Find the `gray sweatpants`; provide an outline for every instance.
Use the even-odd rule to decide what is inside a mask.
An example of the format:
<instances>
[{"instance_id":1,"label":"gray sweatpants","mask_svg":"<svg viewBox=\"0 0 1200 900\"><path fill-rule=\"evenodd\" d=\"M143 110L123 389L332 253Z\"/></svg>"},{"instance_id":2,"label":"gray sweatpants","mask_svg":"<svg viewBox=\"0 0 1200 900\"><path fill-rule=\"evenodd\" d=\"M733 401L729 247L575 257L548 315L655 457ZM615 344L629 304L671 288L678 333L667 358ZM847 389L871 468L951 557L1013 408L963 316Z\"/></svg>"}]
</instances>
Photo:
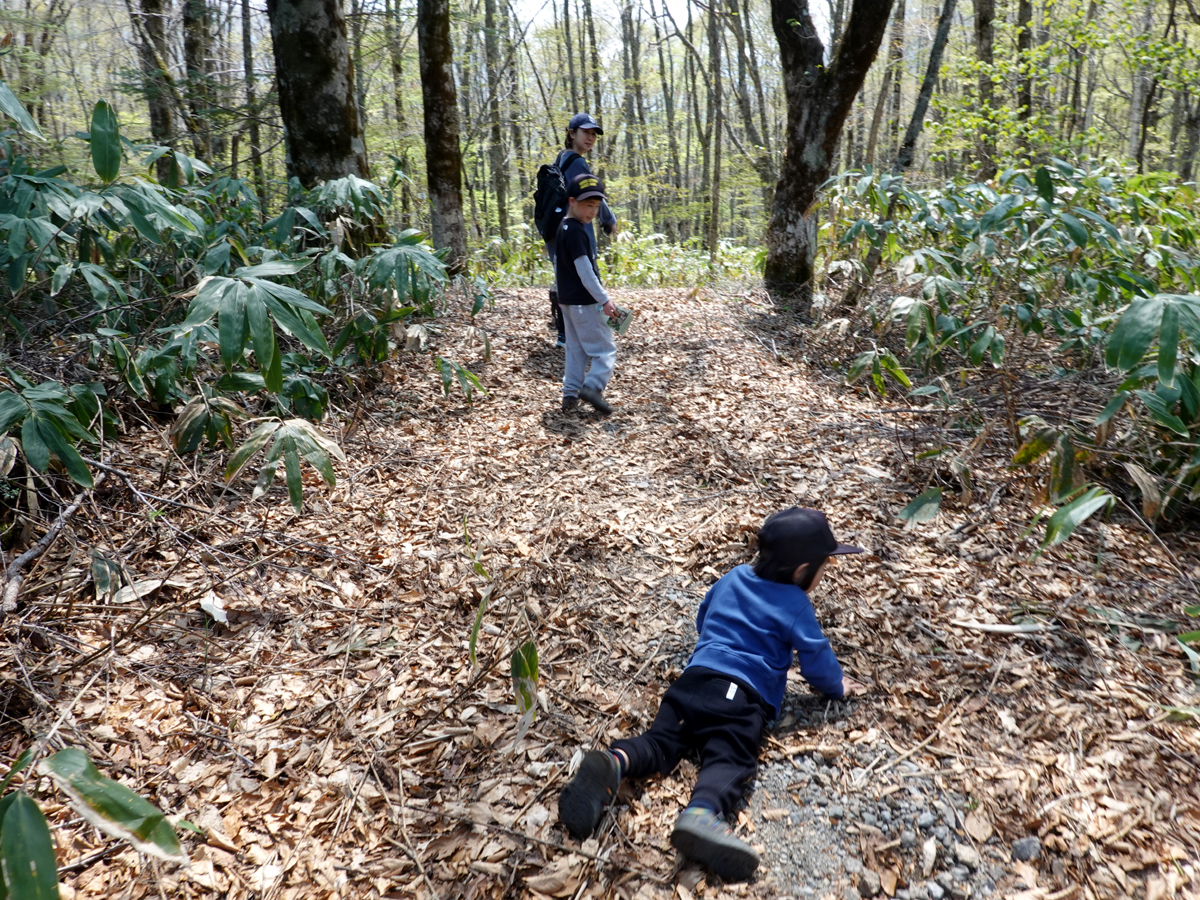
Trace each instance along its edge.
<instances>
[{"instance_id":1,"label":"gray sweatpants","mask_svg":"<svg viewBox=\"0 0 1200 900\"><path fill-rule=\"evenodd\" d=\"M613 330L606 325L606 318L599 304L580 305L562 304L566 336L566 354L562 392L565 397L577 396L581 387L585 386L602 392L606 387L615 366L616 358L616 344Z\"/></svg>"}]
</instances>

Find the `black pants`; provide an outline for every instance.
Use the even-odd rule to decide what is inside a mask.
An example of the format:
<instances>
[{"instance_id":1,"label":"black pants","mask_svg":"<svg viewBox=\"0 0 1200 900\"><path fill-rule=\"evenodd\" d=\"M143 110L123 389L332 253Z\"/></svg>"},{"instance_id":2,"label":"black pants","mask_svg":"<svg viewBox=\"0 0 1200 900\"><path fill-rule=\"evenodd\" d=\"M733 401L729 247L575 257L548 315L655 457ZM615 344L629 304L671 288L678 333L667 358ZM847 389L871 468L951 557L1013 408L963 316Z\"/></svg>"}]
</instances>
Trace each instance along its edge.
<instances>
[{"instance_id":1,"label":"black pants","mask_svg":"<svg viewBox=\"0 0 1200 900\"><path fill-rule=\"evenodd\" d=\"M556 290L550 290L550 301L553 321L558 334L563 335L565 331L563 315Z\"/></svg>"},{"instance_id":2,"label":"black pants","mask_svg":"<svg viewBox=\"0 0 1200 900\"><path fill-rule=\"evenodd\" d=\"M752 688L721 673L702 667L689 667L664 695L651 729L637 737L615 741L611 749L624 751L630 761L625 777L637 778L656 773L667 775L690 748L700 750L701 768L689 803L712 809L722 815L728 815L741 798L748 782L755 776L764 726L775 714Z\"/></svg>"}]
</instances>

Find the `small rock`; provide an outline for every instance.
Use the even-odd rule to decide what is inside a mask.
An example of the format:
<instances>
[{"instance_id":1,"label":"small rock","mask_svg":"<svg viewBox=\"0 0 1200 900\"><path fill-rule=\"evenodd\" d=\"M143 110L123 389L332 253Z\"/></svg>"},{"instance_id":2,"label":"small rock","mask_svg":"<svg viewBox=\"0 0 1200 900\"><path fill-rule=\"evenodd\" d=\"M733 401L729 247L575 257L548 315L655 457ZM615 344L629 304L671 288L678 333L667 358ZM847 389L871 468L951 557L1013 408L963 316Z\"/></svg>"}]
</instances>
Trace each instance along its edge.
<instances>
[{"instance_id":1,"label":"small rock","mask_svg":"<svg viewBox=\"0 0 1200 900\"><path fill-rule=\"evenodd\" d=\"M882 890L882 882L879 874L871 870L865 870L860 877L859 886L859 890L863 897L871 898L877 895Z\"/></svg>"},{"instance_id":2,"label":"small rock","mask_svg":"<svg viewBox=\"0 0 1200 900\"><path fill-rule=\"evenodd\" d=\"M928 896L935 900L941 900L945 895L945 890L935 882L930 881L926 885Z\"/></svg>"},{"instance_id":3,"label":"small rock","mask_svg":"<svg viewBox=\"0 0 1200 900\"><path fill-rule=\"evenodd\" d=\"M863 866L860 860L852 858L848 858L845 863L845 868L848 873L853 874L861 874L863 871Z\"/></svg>"},{"instance_id":4,"label":"small rock","mask_svg":"<svg viewBox=\"0 0 1200 900\"><path fill-rule=\"evenodd\" d=\"M878 825L878 820L874 814L870 813L863 813L861 816L861 821L866 825L874 827Z\"/></svg>"},{"instance_id":5,"label":"small rock","mask_svg":"<svg viewBox=\"0 0 1200 900\"><path fill-rule=\"evenodd\" d=\"M918 827L922 829L929 829L934 825L936 818L934 814L928 810L920 814L917 820Z\"/></svg>"},{"instance_id":6,"label":"small rock","mask_svg":"<svg viewBox=\"0 0 1200 900\"><path fill-rule=\"evenodd\" d=\"M980 855L977 850L968 845L960 843L954 843L954 855L958 862L972 871L978 868L981 863Z\"/></svg>"},{"instance_id":7,"label":"small rock","mask_svg":"<svg viewBox=\"0 0 1200 900\"><path fill-rule=\"evenodd\" d=\"M933 870L937 856L937 843L935 838L931 837L923 844L922 851L922 870L925 877L929 877Z\"/></svg>"},{"instance_id":8,"label":"small rock","mask_svg":"<svg viewBox=\"0 0 1200 900\"><path fill-rule=\"evenodd\" d=\"M944 871L937 874L933 880L944 889L948 891L953 887L954 881L952 874L949 872Z\"/></svg>"},{"instance_id":9,"label":"small rock","mask_svg":"<svg viewBox=\"0 0 1200 900\"><path fill-rule=\"evenodd\" d=\"M1013 842L1012 847L1012 857L1014 861L1030 861L1038 859L1041 854L1041 847L1040 840L1035 836L1030 836Z\"/></svg>"},{"instance_id":10,"label":"small rock","mask_svg":"<svg viewBox=\"0 0 1200 900\"><path fill-rule=\"evenodd\" d=\"M906 829L901 832L901 846L905 849L910 849L916 845L917 839L915 832Z\"/></svg>"},{"instance_id":11,"label":"small rock","mask_svg":"<svg viewBox=\"0 0 1200 900\"><path fill-rule=\"evenodd\" d=\"M838 805L833 805L828 807L828 815L830 819L843 819L845 814L843 807Z\"/></svg>"},{"instance_id":12,"label":"small rock","mask_svg":"<svg viewBox=\"0 0 1200 900\"><path fill-rule=\"evenodd\" d=\"M996 888L995 882L990 878L985 878L979 885L980 895L987 896L995 892Z\"/></svg>"},{"instance_id":13,"label":"small rock","mask_svg":"<svg viewBox=\"0 0 1200 900\"><path fill-rule=\"evenodd\" d=\"M843 892L843 896L844 900L861 900L861 896L857 888L853 886L847 886Z\"/></svg>"},{"instance_id":14,"label":"small rock","mask_svg":"<svg viewBox=\"0 0 1200 900\"><path fill-rule=\"evenodd\" d=\"M911 896L910 891L904 888L899 888L901 889L897 889L895 896L898 900L910 900Z\"/></svg>"},{"instance_id":15,"label":"small rock","mask_svg":"<svg viewBox=\"0 0 1200 900\"><path fill-rule=\"evenodd\" d=\"M947 825L938 825L933 831L938 840L944 844L950 839L950 831Z\"/></svg>"},{"instance_id":16,"label":"small rock","mask_svg":"<svg viewBox=\"0 0 1200 900\"><path fill-rule=\"evenodd\" d=\"M965 882L971 873L967 867L960 865L956 865L949 870L955 883Z\"/></svg>"}]
</instances>

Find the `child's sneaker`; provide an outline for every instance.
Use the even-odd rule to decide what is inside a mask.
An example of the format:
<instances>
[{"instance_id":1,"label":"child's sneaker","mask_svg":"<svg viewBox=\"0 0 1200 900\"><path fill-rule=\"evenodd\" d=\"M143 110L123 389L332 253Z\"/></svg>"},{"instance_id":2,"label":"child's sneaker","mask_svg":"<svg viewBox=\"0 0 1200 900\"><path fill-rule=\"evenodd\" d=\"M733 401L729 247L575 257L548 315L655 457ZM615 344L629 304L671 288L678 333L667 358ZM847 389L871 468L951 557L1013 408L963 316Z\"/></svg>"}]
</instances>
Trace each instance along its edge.
<instances>
[{"instance_id":1,"label":"child's sneaker","mask_svg":"<svg viewBox=\"0 0 1200 900\"><path fill-rule=\"evenodd\" d=\"M759 863L758 854L749 846L734 836L726 822L710 810L698 807L688 807L680 816L671 835L671 844L686 857L704 864L725 882L745 881L755 872Z\"/></svg>"},{"instance_id":2,"label":"child's sneaker","mask_svg":"<svg viewBox=\"0 0 1200 900\"><path fill-rule=\"evenodd\" d=\"M555 345L556 349L565 349L566 345L565 333L559 332L557 335L556 343Z\"/></svg>"},{"instance_id":3,"label":"child's sneaker","mask_svg":"<svg viewBox=\"0 0 1200 900\"><path fill-rule=\"evenodd\" d=\"M579 397L588 403L595 409L603 415L609 415L612 411L611 407L604 397L601 391L587 387L582 387L579 392Z\"/></svg>"},{"instance_id":4,"label":"child's sneaker","mask_svg":"<svg viewBox=\"0 0 1200 900\"><path fill-rule=\"evenodd\" d=\"M559 799L559 818L570 835L581 841L589 836L599 823L605 807L612 803L620 781L617 761L611 752L593 750L586 753L574 777L564 789Z\"/></svg>"}]
</instances>

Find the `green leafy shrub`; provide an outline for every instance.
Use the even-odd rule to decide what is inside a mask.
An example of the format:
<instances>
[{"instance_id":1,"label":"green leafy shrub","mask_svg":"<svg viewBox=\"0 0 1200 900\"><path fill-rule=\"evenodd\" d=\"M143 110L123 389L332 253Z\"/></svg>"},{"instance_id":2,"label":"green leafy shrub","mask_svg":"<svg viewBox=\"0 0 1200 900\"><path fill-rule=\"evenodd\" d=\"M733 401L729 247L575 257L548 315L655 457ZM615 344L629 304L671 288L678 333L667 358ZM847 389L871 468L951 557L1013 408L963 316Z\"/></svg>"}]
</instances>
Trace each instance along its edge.
<instances>
[{"instance_id":1,"label":"green leafy shrub","mask_svg":"<svg viewBox=\"0 0 1200 900\"><path fill-rule=\"evenodd\" d=\"M949 184L915 191L898 179L867 172L840 179L831 189L831 220L823 227L839 236L837 257L824 260L830 278L861 276L861 253L875 246L896 290L864 311L882 332L900 333L906 365L936 379L912 392L953 402L951 381L962 391L994 371L1014 385L1026 376L1091 385L1098 406L1055 423L1034 422L1013 463L1025 466L1051 461L1047 498L1058 508L1050 514L1047 544L1064 540L1081 520L1112 502L1109 494L1080 480L1085 466L1098 473L1138 470L1145 511L1151 516L1173 515L1200 496L1200 337L1200 203L1194 187L1163 174L1135 175L1113 166L1078 167L1059 159L1034 170L1008 170L993 184ZM852 379L871 370L878 390L883 390L884 353L860 355L850 372ZM893 195L902 213L889 222L883 218ZM1031 355L1034 348L1054 349L1041 357Z\"/></svg>"}]
</instances>

